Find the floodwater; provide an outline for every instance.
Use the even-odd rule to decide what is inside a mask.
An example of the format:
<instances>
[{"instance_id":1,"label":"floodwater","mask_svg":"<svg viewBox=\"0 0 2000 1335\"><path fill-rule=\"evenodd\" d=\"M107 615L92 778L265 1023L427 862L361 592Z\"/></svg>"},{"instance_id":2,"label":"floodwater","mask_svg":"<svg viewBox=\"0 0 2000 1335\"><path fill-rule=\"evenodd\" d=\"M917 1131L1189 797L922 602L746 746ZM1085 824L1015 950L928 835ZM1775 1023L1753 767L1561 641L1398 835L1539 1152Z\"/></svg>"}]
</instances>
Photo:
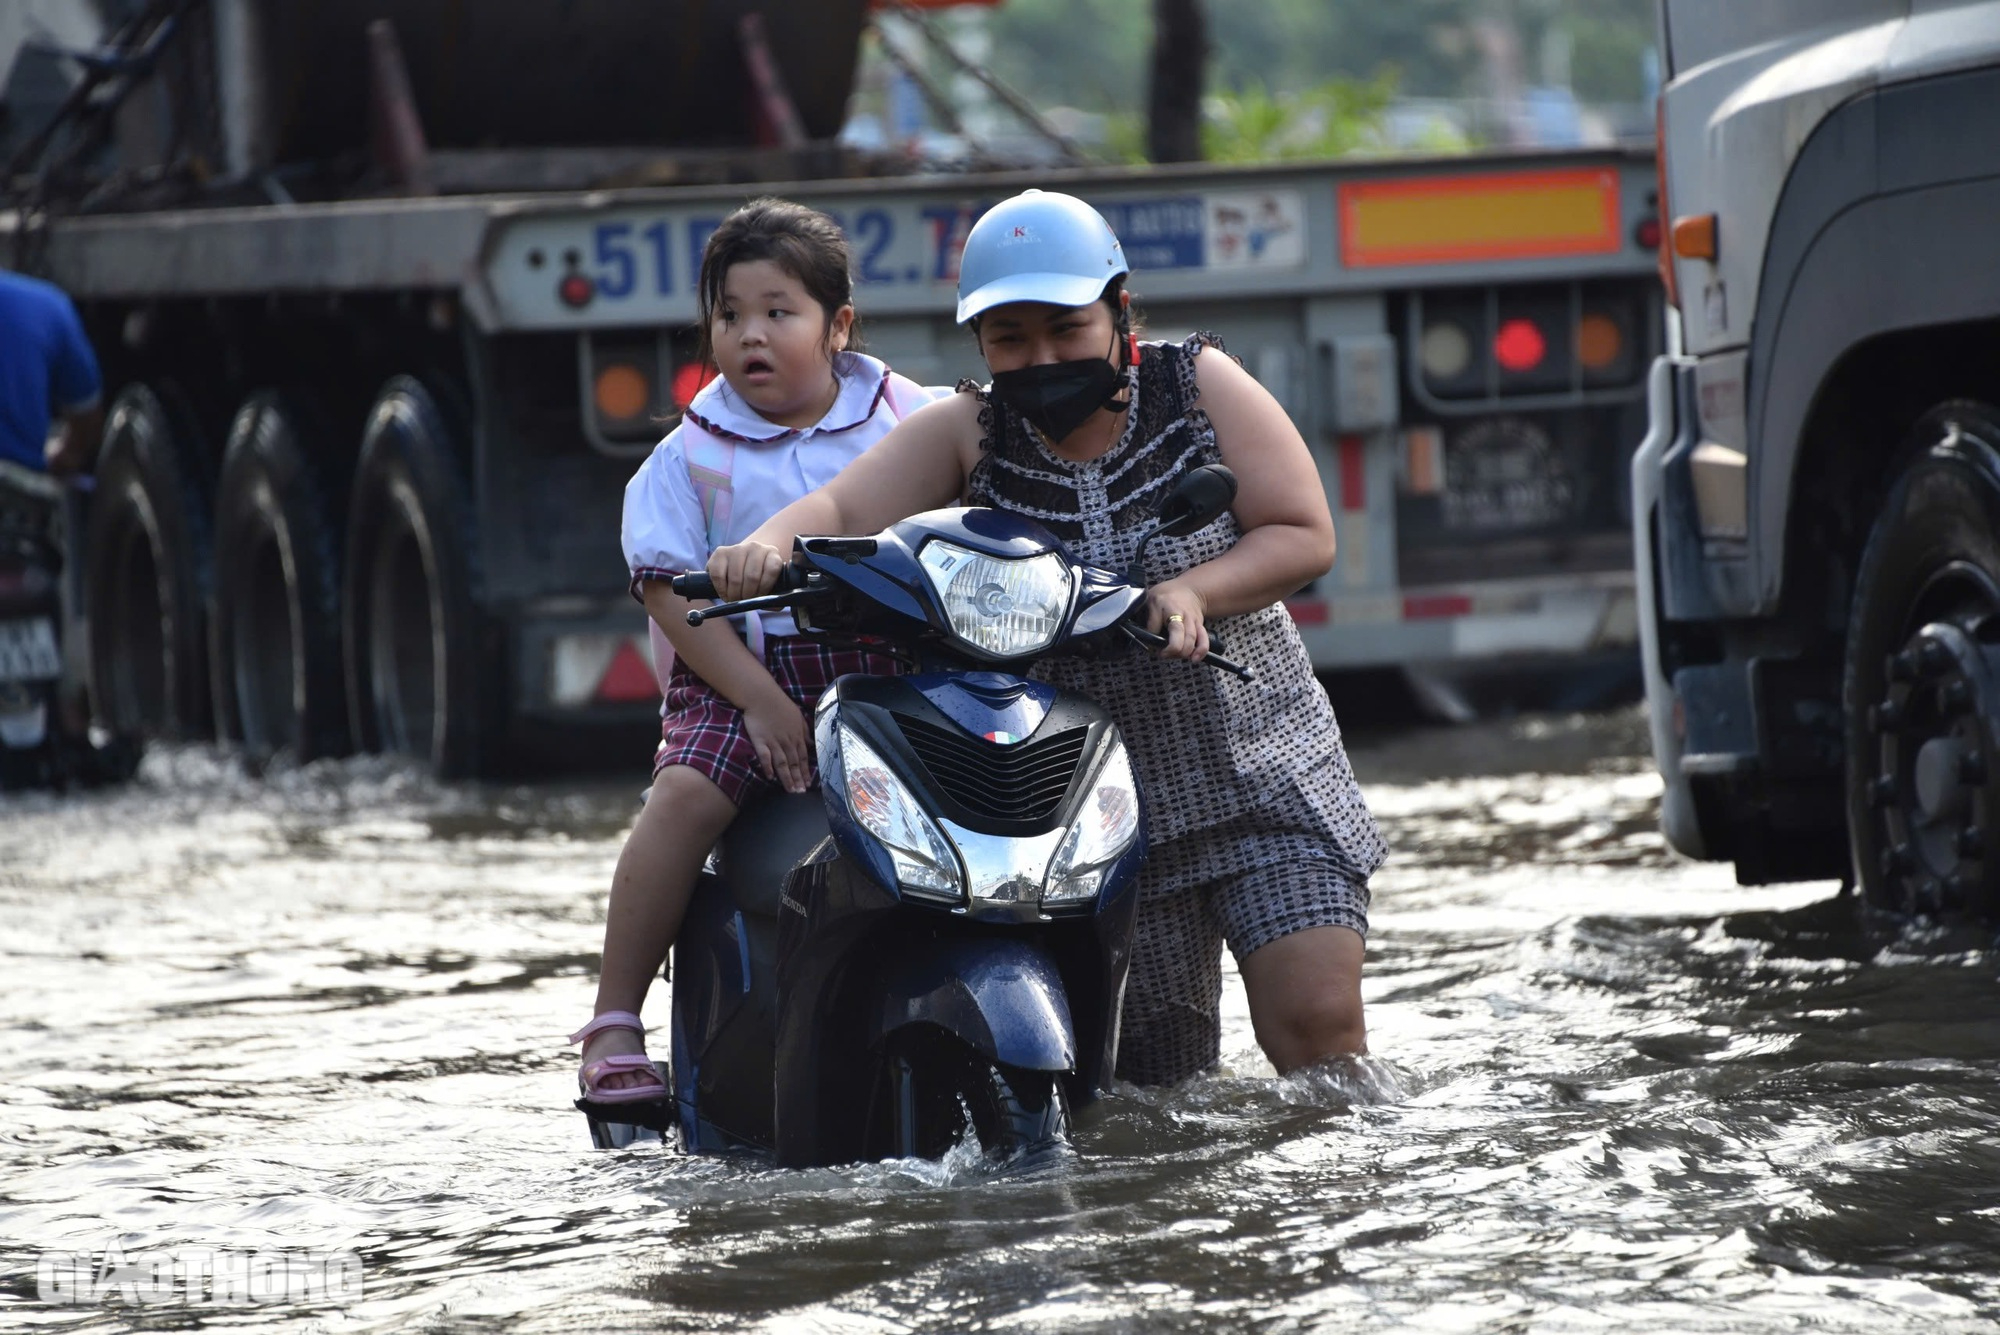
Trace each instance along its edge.
<instances>
[{"instance_id":1,"label":"floodwater","mask_svg":"<svg viewBox=\"0 0 2000 1335\"><path fill-rule=\"evenodd\" d=\"M1436 729L1388 728L1355 742L1356 767L1397 851L1377 880L1366 989L1375 1058L1360 1069L1277 1080L1257 1054L1232 980L1223 1071L1168 1092L1123 1091L1083 1119L1076 1155L1008 1168L962 1150L944 1161L807 1172L684 1157L660 1145L590 1151L561 1035L587 1016L601 902L637 783L441 788L382 761L339 762L252 779L206 750L159 753L127 791L0 798L0 1326L24 1330L158 1330L234 1324L327 1330L536 1331L1928 1331L1991 1328L2000 1314L2000 996L1991 950L1916 933L1864 937L1835 885L1735 888L1726 868L1677 862L1654 833L1657 793L1638 712L1631 710ZM115 1244L130 1253L181 1249L350 1251L361 1264L360 1296L242 1308L142 1304L112 1281L73 1304L38 1300L51 1252L103 1256Z\"/></svg>"}]
</instances>

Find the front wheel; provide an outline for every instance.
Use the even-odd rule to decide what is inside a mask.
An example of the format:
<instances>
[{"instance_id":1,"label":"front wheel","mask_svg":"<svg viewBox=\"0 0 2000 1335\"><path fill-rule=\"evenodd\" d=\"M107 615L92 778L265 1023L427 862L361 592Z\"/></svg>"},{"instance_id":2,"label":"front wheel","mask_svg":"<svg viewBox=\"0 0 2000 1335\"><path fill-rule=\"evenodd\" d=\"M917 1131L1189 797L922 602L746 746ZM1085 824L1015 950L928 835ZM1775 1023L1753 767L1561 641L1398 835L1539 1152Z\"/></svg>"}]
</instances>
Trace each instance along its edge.
<instances>
[{"instance_id":1,"label":"front wheel","mask_svg":"<svg viewBox=\"0 0 2000 1335\"><path fill-rule=\"evenodd\" d=\"M2000 906L1994 883L2000 868L2000 414L1982 404L1955 401L1935 409L1918 424L1912 459L1897 478L1873 527L1860 565L1848 631L1843 693L1846 736L1846 801L1854 875L1870 905L1898 913L1992 917Z\"/></svg>"},{"instance_id":2,"label":"front wheel","mask_svg":"<svg viewBox=\"0 0 2000 1335\"><path fill-rule=\"evenodd\" d=\"M1068 1142L1070 1118L1060 1073L1022 1069L998 1063L947 1035L893 1044L887 1061L887 1081L889 1142L884 1152L895 1157L942 1158L971 1131L984 1153L1004 1157L1035 1152Z\"/></svg>"}]
</instances>

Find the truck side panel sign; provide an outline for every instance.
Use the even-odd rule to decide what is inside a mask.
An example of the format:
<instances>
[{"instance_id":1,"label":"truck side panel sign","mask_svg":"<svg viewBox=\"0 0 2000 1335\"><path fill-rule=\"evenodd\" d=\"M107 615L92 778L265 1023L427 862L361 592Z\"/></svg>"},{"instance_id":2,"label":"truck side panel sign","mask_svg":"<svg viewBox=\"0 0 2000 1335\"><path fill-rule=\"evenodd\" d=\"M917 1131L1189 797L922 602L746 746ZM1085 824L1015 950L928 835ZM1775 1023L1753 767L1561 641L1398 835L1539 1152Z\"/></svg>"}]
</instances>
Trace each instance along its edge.
<instances>
[{"instance_id":1,"label":"truck side panel sign","mask_svg":"<svg viewBox=\"0 0 2000 1335\"><path fill-rule=\"evenodd\" d=\"M702 248L723 217L722 209L624 207L602 212L522 218L505 224L485 264L492 290L510 326L551 328L691 322L696 316L697 279ZM1097 202L1139 272L1299 268L1306 262L1304 196L1296 189L1252 189ZM970 226L993 201L930 202L911 199L850 210L826 207L850 238L857 284L877 292L936 293L941 304L957 276L959 257Z\"/></svg>"}]
</instances>

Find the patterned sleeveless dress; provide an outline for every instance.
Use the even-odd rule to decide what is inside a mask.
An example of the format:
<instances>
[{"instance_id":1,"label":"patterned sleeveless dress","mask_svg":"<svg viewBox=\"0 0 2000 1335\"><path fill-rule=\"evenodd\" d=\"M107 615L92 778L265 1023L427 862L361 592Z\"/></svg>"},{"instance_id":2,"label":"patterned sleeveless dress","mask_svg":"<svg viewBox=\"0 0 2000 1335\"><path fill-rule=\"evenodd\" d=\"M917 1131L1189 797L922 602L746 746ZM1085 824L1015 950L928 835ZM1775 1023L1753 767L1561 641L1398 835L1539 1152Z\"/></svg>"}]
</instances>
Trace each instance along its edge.
<instances>
[{"instance_id":1,"label":"patterned sleeveless dress","mask_svg":"<svg viewBox=\"0 0 2000 1335\"><path fill-rule=\"evenodd\" d=\"M1136 646L1104 659L1045 661L1036 675L1099 701L1119 724L1146 797L1151 853L1141 877L1139 920L1123 1014L1118 1075L1141 1084L1172 1083L1214 1065L1220 1049L1221 945L1225 938L1239 962L1265 944L1300 929L1337 924L1367 934L1368 880L1387 852L1355 781L1332 710L1290 616L1276 603L1251 613L1211 619L1208 630L1226 655L1255 669L1250 683L1200 664L1159 658ZM957 388L981 398L982 454L969 480L967 502L1016 512L1044 524L1087 564L1124 572L1174 481L1188 468L1222 460L1213 427L1197 403L1195 359L1205 347L1223 351L1215 337L1198 333L1182 343L1149 343L1128 376L1133 396L1123 435L1109 451L1086 463L1062 460L1024 420L968 380ZM1228 514L1188 538L1159 537L1147 550L1145 580L1157 584L1225 553L1241 534Z\"/></svg>"}]
</instances>

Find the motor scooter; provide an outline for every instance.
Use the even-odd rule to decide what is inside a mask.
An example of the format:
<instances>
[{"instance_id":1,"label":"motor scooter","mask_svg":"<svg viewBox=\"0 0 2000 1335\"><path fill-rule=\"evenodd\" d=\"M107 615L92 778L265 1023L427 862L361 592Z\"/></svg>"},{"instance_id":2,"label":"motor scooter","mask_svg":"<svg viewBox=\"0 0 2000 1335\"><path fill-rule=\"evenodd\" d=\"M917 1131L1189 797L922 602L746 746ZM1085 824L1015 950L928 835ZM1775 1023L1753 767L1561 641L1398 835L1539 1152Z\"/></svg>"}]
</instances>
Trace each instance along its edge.
<instances>
[{"instance_id":1,"label":"motor scooter","mask_svg":"<svg viewBox=\"0 0 2000 1335\"><path fill-rule=\"evenodd\" d=\"M1025 675L1040 658L1161 642L1138 623L1146 590L1123 576L1081 564L1041 525L1004 511L961 507L917 514L872 537L802 537L775 593L692 610L690 624L761 610L789 610L802 633L897 653L915 670L906 676L843 675L818 701L814 726L820 791L772 798L743 812L709 859L672 953L671 1098L642 1104L577 1101L602 1149L675 1132L688 1152L764 1151L786 1167L943 1155L970 1133L988 1153L1031 1151L1068 1140L1071 1117L1111 1082L1146 836L1141 795L1119 731L1099 704ZM1211 464L1183 476L1147 537L1194 532L1219 517L1236 492L1228 470ZM683 597L715 597L706 573L673 579ZM1214 653L1210 665L1248 674Z\"/></svg>"},{"instance_id":2,"label":"motor scooter","mask_svg":"<svg viewBox=\"0 0 2000 1335\"><path fill-rule=\"evenodd\" d=\"M93 732L81 718L83 692L63 650L73 632L63 594L64 566L62 532L75 529L76 506L62 481L7 461L0 461L0 790L109 782L129 777L139 758L136 741Z\"/></svg>"}]
</instances>

